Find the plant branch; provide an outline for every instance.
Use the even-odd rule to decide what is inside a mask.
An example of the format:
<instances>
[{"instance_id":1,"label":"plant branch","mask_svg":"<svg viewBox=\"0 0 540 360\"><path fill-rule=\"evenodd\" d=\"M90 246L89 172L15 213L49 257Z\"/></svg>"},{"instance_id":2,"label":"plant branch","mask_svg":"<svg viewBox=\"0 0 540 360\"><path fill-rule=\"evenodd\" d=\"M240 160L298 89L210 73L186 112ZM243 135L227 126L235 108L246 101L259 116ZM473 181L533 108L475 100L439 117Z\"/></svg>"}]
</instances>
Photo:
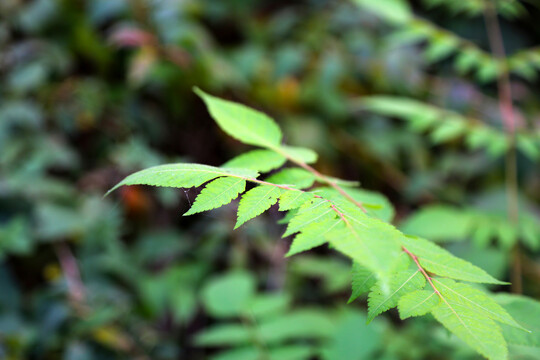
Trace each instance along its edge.
<instances>
[{"instance_id":1,"label":"plant branch","mask_svg":"<svg viewBox=\"0 0 540 360\"><path fill-rule=\"evenodd\" d=\"M296 164L312 174L320 181L329 185L336 190L343 196L358 207L365 213L367 213L367 211L361 202L356 200L334 181L330 179L311 166L306 163L293 158L286 153L282 151L278 148L272 148L272 150L278 153L286 158L290 161Z\"/></svg>"},{"instance_id":2,"label":"plant branch","mask_svg":"<svg viewBox=\"0 0 540 360\"><path fill-rule=\"evenodd\" d=\"M508 217L513 224L517 224L519 220L518 180L517 175L516 142L516 120L512 97L512 91L509 70L506 64L497 80L499 107L503 124L507 135L509 147L506 153L505 166L507 205ZM504 63L506 59L506 55L502 33L496 10L491 1L487 0L484 15L485 22L491 50L494 55ZM519 246L517 243L513 252L512 281L512 292L517 293L522 293L522 275Z\"/></svg>"},{"instance_id":3,"label":"plant branch","mask_svg":"<svg viewBox=\"0 0 540 360\"><path fill-rule=\"evenodd\" d=\"M317 178L326 183L339 192L343 196L358 207L365 213L367 213L367 211L360 201L356 200L334 181L330 180L315 169L309 165L301 162L295 162L300 166L306 170L314 174Z\"/></svg>"},{"instance_id":4,"label":"plant branch","mask_svg":"<svg viewBox=\"0 0 540 360\"><path fill-rule=\"evenodd\" d=\"M402 250L414 261L419 270L433 289L436 294L448 305L451 310L455 313L454 309L450 305L442 295L433 282L431 277L422 266L419 261L417 256L407 249L406 247L402 246ZM318 195L314 195L314 197L323 199L329 203L333 211L340 217L347 227L352 228L352 226L349 221L346 217L344 213L339 210L333 202ZM305 194L305 191L299 189L291 188L285 185L278 185L271 183L251 178L247 178L245 180L269 186L273 186L284 189L289 190L304 192ZM314 169L313 169L316 173L320 174Z\"/></svg>"},{"instance_id":5,"label":"plant branch","mask_svg":"<svg viewBox=\"0 0 540 360\"><path fill-rule=\"evenodd\" d=\"M414 261L419 270L423 275L433 289L436 294L442 299L444 300L444 299L441 294L435 286L433 282L432 283L432 279L429 275L421 265L418 260L418 257L412 253L406 248L402 245L402 250Z\"/></svg>"},{"instance_id":6,"label":"plant branch","mask_svg":"<svg viewBox=\"0 0 540 360\"><path fill-rule=\"evenodd\" d=\"M460 322L465 326L464 322L457 312L447 300L440 292L436 287L432 280L432 279L419 262L417 256L412 253L406 248L402 246L402 250L410 256L415 263L419 270L423 275L426 279L437 295L448 307Z\"/></svg>"}]
</instances>

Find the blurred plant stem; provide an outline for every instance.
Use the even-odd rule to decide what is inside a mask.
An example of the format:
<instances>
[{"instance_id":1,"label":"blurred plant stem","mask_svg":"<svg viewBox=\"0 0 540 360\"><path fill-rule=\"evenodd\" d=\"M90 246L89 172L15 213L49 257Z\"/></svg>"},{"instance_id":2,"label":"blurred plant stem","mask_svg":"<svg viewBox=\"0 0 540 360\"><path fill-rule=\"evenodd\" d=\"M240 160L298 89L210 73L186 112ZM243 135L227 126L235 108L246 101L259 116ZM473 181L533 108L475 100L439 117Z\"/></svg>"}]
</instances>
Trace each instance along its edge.
<instances>
[{"instance_id":1,"label":"blurred plant stem","mask_svg":"<svg viewBox=\"0 0 540 360\"><path fill-rule=\"evenodd\" d=\"M69 297L73 304L75 305L84 303L85 297L85 289L80 274L76 258L66 244L55 244L54 248L64 275L67 285Z\"/></svg>"},{"instance_id":2,"label":"blurred plant stem","mask_svg":"<svg viewBox=\"0 0 540 360\"><path fill-rule=\"evenodd\" d=\"M505 67L497 79L498 97L501 117L508 139L508 149L506 153L505 164L505 169L508 217L512 223L517 225L519 220L518 187L515 131L516 127L516 122L512 96L512 91L509 71L506 64L506 55L502 33L496 10L492 1L487 0L484 15L487 33L491 50L495 57L502 61ZM514 247L512 257L513 261L512 265L511 284L513 293L522 293L522 277L521 254L518 242Z\"/></svg>"},{"instance_id":3,"label":"blurred plant stem","mask_svg":"<svg viewBox=\"0 0 540 360\"><path fill-rule=\"evenodd\" d=\"M257 326L257 322L255 318L250 312L241 317L241 319L245 327L249 330L252 342L253 342L259 351L259 355L258 359L263 360L271 360L268 352L268 348L264 341L261 338L258 332Z\"/></svg>"},{"instance_id":4,"label":"blurred plant stem","mask_svg":"<svg viewBox=\"0 0 540 360\"><path fill-rule=\"evenodd\" d=\"M77 315L82 319L87 319L92 317L94 311L87 303L85 287L82 280L76 258L67 244L55 244L54 248L67 283L68 293L70 303ZM137 342L126 332L124 332L119 328L114 325L100 328L94 332L94 336L97 340L108 344L117 350L131 354L135 360L149 360L142 349L138 347Z\"/></svg>"}]
</instances>

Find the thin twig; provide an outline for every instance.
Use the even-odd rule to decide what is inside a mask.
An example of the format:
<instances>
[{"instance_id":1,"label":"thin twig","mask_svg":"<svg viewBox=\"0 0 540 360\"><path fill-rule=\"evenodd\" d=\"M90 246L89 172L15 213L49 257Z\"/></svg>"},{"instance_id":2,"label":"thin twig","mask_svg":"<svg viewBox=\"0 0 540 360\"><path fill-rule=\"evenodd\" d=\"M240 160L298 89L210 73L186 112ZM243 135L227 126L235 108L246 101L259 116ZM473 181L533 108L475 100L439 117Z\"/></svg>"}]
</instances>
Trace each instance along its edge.
<instances>
[{"instance_id":1,"label":"thin twig","mask_svg":"<svg viewBox=\"0 0 540 360\"><path fill-rule=\"evenodd\" d=\"M350 195L341 187L337 183L326 176L322 174L314 168L306 163L298 160L290 156L290 155L278 148L273 148L271 149L280 154L286 158L290 161L296 164L314 175L316 178L318 180L329 185L336 190L343 196L358 207L365 213L368 213L364 206Z\"/></svg>"},{"instance_id":2,"label":"thin twig","mask_svg":"<svg viewBox=\"0 0 540 360\"><path fill-rule=\"evenodd\" d=\"M419 270L423 275L430 285L434 290L435 294L436 293L442 300L443 298L441 294L432 281L432 279L419 262L418 257L412 253L406 248L402 245L402 250L414 261L416 265Z\"/></svg>"}]
</instances>

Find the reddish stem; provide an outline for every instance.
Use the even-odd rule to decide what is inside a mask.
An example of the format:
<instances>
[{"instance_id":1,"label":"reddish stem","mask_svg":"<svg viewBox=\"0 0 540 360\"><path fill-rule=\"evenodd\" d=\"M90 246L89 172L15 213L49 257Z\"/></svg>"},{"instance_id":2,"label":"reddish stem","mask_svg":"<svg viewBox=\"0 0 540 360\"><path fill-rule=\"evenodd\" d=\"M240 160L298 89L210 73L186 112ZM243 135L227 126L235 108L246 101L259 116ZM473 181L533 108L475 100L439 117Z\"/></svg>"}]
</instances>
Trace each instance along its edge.
<instances>
[{"instance_id":1,"label":"reddish stem","mask_svg":"<svg viewBox=\"0 0 540 360\"><path fill-rule=\"evenodd\" d=\"M402 250L408 255L410 256L417 266L419 270L423 275L434 290L435 293L441 298L443 298L441 294L435 286L432 281L432 279L429 275L421 265L418 260L418 257L412 253L406 248L402 245Z\"/></svg>"},{"instance_id":2,"label":"reddish stem","mask_svg":"<svg viewBox=\"0 0 540 360\"><path fill-rule=\"evenodd\" d=\"M314 175L321 180L325 182L358 207L365 213L367 213L367 211L362 204L362 203L356 200L351 196L342 188L333 181L330 180L311 166L305 163L300 162L296 162L295 160L288 158L297 164Z\"/></svg>"},{"instance_id":3,"label":"reddish stem","mask_svg":"<svg viewBox=\"0 0 540 360\"><path fill-rule=\"evenodd\" d=\"M509 148L506 154L505 168L506 176L506 184L507 206L508 217L513 224L517 225L519 218L518 181L517 175L516 142L515 134L516 128L516 122L512 96L512 91L509 71L506 62L506 55L502 33L498 19L496 10L491 2L487 1L484 16L486 27L491 49L494 55L505 64L503 71L497 78L499 106L503 124L506 131L509 143ZM512 282L512 292L517 293L522 293L522 272L519 246L517 243L513 251Z\"/></svg>"}]
</instances>

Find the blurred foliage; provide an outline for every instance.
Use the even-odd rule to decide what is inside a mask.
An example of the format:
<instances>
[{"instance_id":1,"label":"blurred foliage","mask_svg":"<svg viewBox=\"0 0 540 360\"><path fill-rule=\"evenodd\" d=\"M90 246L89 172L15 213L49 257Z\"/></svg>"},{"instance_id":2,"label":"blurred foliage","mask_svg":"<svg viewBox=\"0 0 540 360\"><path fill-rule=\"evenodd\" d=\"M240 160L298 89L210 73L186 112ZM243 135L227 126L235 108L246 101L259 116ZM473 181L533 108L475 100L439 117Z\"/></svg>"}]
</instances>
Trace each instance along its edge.
<instances>
[{"instance_id":1,"label":"blurred foliage","mask_svg":"<svg viewBox=\"0 0 540 360\"><path fill-rule=\"evenodd\" d=\"M223 209L186 219L180 216L194 199L195 192L129 187L104 200L101 196L127 173L157 164L181 160L220 165L246 148L219 131L191 90L194 85L275 114L290 143L315 149L321 155L316 167L328 174L361 182L363 187L385 193L396 207L398 221L412 233L419 223L439 224L421 228L449 244L449 250L487 270L491 275L508 280L516 260L521 265L525 298L518 300L500 294L500 303L519 320L539 309L531 298L540 299L540 256L538 252L540 181L537 149L522 139L517 163L524 216L517 229L505 220L503 160L481 146L471 146L472 133L480 128L474 119L502 132L495 81L500 71L510 68L520 132L537 137L539 126L538 75L539 11L534 1L497 0L509 56L506 62L491 58L482 16L484 1L384 1L158 0L1 0L0 5L0 290L0 359L259 359L260 340L272 359L477 359L476 355L429 319L414 319L398 324L395 311L366 328L363 302L345 306L350 293L350 263L325 249L285 259L289 240L280 240L282 230L272 225L278 216L276 210L232 233L234 214ZM446 110L445 117L460 113L459 126L443 130L428 117L399 116L416 128L412 131L392 113L382 114L357 106L366 95L383 95L411 98ZM539 359L539 349L512 345L512 358ZM238 312L234 301L250 303L251 314ZM517 241L524 245L517 257L507 249ZM289 330L278 337L272 328ZM425 204L436 206L415 212ZM237 329L223 333L224 325Z\"/></svg>"}]
</instances>

